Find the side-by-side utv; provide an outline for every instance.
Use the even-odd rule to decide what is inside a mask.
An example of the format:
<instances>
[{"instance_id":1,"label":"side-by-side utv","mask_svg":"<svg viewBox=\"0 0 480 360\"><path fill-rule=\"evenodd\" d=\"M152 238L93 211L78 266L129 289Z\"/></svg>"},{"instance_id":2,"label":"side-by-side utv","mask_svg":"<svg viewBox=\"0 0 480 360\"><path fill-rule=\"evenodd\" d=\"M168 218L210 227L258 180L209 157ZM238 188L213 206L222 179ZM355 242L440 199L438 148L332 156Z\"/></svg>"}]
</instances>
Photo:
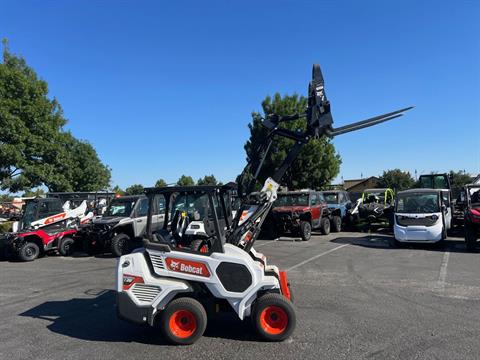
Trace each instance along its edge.
<instances>
[{"instance_id":1,"label":"side-by-side utv","mask_svg":"<svg viewBox=\"0 0 480 360\"><path fill-rule=\"evenodd\" d=\"M118 260L116 285L118 315L122 318L141 324L157 325L168 340L176 344L191 344L201 337L207 325L207 313L212 314L219 311L232 311L242 320L249 319L258 335L267 341L282 341L291 335L297 323L286 273L269 264L266 258L253 248L264 222L276 199L281 179L306 143L315 138L326 135L331 137L377 124L401 116L408 108L335 129L330 111L330 104L326 98L322 74L319 66L315 64L309 88L308 105L304 114L285 115L273 114L263 120L267 135L263 144L256 150L239 179L238 194L242 203L231 224L225 214L225 202L222 195L222 188L201 186L191 187L147 189L147 195L150 203L144 248L123 256ZM274 140L278 136L291 139L293 144L284 161L271 177L266 179L260 191L252 191ZM170 199L166 201L166 213L172 220L167 220L161 228L156 229L153 224L155 197L170 196L174 190L187 199L177 209ZM304 131L291 131L279 126L283 122L306 118ZM205 242L194 248L190 245L197 239L195 230L199 231L198 239ZM189 211L190 203L200 213ZM188 234L188 246L184 243Z\"/></svg>"},{"instance_id":2,"label":"side-by-side utv","mask_svg":"<svg viewBox=\"0 0 480 360\"><path fill-rule=\"evenodd\" d=\"M24 207L22 218L13 225L14 231L3 235L0 239L0 245L3 255L7 257L13 256L23 261L31 261L44 254L51 251L57 251L62 255L66 256L72 253L74 249L74 241L73 237L77 232L78 226L84 221L90 219L93 215L87 212L87 206L86 201L81 202L78 207L72 208L70 202L57 198L35 198L27 201Z\"/></svg>"},{"instance_id":3,"label":"side-by-side utv","mask_svg":"<svg viewBox=\"0 0 480 360\"><path fill-rule=\"evenodd\" d=\"M352 224L363 222L370 224L381 222L387 222L390 228L393 228L394 222L393 216L394 212L395 195L393 190L389 188L379 188L377 189L368 189L363 192L361 198L359 198L354 206L349 211L349 222Z\"/></svg>"}]
</instances>

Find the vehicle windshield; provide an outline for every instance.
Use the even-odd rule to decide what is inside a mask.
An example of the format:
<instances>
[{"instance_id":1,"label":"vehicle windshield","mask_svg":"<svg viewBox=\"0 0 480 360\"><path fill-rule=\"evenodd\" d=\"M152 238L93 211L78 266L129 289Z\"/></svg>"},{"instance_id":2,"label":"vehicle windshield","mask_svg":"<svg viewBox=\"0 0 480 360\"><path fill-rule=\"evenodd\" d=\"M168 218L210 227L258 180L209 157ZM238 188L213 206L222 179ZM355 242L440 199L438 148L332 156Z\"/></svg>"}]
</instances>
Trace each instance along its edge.
<instances>
[{"instance_id":1,"label":"vehicle windshield","mask_svg":"<svg viewBox=\"0 0 480 360\"><path fill-rule=\"evenodd\" d=\"M325 199L328 204L337 204L338 202L338 193L328 193L324 192L323 195Z\"/></svg>"},{"instance_id":2,"label":"vehicle windshield","mask_svg":"<svg viewBox=\"0 0 480 360\"><path fill-rule=\"evenodd\" d=\"M398 196L396 212L399 213L410 213L414 214L423 213L435 213L440 212L440 208L439 199L438 193L425 193L413 193L399 194Z\"/></svg>"},{"instance_id":3,"label":"vehicle windshield","mask_svg":"<svg viewBox=\"0 0 480 360\"><path fill-rule=\"evenodd\" d=\"M112 201L105 212L104 216L110 216L129 217L135 205L136 200L128 199L123 199L120 198L112 200Z\"/></svg>"},{"instance_id":4,"label":"vehicle windshield","mask_svg":"<svg viewBox=\"0 0 480 360\"><path fill-rule=\"evenodd\" d=\"M445 189L449 188L448 180L448 176L441 174L443 175L421 175L419 180L421 189L422 188Z\"/></svg>"},{"instance_id":5,"label":"vehicle windshield","mask_svg":"<svg viewBox=\"0 0 480 360\"><path fill-rule=\"evenodd\" d=\"M385 199L385 192L383 191L368 191L364 193L364 203L383 203Z\"/></svg>"},{"instance_id":6,"label":"vehicle windshield","mask_svg":"<svg viewBox=\"0 0 480 360\"><path fill-rule=\"evenodd\" d=\"M190 194L180 194L175 197L172 208L171 206L170 221L174 216L176 211L185 211L190 219L190 220L194 221L198 221L202 220L206 218L213 219L213 214L210 208L209 203L209 199L208 194L204 193ZM216 196L213 196L212 200L215 207L216 212L219 219L224 219L224 213L221 205Z\"/></svg>"},{"instance_id":7,"label":"vehicle windshield","mask_svg":"<svg viewBox=\"0 0 480 360\"><path fill-rule=\"evenodd\" d=\"M28 201L25 206L22 220L22 224L24 228L28 228L31 224L32 222L36 220L36 217L38 205L37 201Z\"/></svg>"},{"instance_id":8,"label":"vehicle windshield","mask_svg":"<svg viewBox=\"0 0 480 360\"><path fill-rule=\"evenodd\" d=\"M281 206L308 206L309 204L309 194L307 193L305 194L297 194L279 195L278 199L275 201L274 206L278 207Z\"/></svg>"},{"instance_id":9,"label":"vehicle windshield","mask_svg":"<svg viewBox=\"0 0 480 360\"><path fill-rule=\"evenodd\" d=\"M480 188L469 188L468 190L470 194L470 199L472 206L476 207L480 206Z\"/></svg>"}]
</instances>

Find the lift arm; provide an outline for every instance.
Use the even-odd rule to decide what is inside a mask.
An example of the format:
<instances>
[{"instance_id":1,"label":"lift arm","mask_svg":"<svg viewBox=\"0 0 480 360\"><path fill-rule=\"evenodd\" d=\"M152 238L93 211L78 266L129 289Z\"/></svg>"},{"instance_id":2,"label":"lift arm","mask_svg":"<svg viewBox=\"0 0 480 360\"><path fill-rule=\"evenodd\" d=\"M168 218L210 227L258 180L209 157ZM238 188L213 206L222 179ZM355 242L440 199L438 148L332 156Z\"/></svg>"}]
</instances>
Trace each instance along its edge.
<instances>
[{"instance_id":1,"label":"lift arm","mask_svg":"<svg viewBox=\"0 0 480 360\"><path fill-rule=\"evenodd\" d=\"M227 238L228 242L243 248L249 251L259 234L262 226L277 196L277 191L281 180L285 173L296 159L302 147L313 138L318 138L322 136L332 137L355 131L397 118L414 107L409 107L333 129L333 119L331 113L330 104L325 93L323 76L319 64L314 64L312 74L312 79L309 84L307 108L305 113L286 116L273 114L264 119L262 125L270 131L255 153L257 156L248 163L239 179L239 194L242 198L242 204L233 223L232 231ZM249 192L256 181L276 135L295 141L293 145L283 162L271 177L266 180L264 186L260 192ZM283 122L293 121L301 118L306 118L306 130L302 132L295 132L278 126ZM254 174L245 190L243 186L243 178L249 174Z\"/></svg>"}]
</instances>

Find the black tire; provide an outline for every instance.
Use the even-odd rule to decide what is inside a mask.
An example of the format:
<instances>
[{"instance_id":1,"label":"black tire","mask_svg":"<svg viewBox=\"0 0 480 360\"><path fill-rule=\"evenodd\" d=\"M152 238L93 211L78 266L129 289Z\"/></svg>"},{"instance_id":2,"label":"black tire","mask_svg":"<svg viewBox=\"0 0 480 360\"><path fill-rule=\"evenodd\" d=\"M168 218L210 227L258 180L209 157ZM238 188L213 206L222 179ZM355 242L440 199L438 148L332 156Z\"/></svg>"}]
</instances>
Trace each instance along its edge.
<instances>
[{"instance_id":1,"label":"black tire","mask_svg":"<svg viewBox=\"0 0 480 360\"><path fill-rule=\"evenodd\" d=\"M342 220L340 216L333 216L331 222L331 230L334 232L341 232L342 228Z\"/></svg>"},{"instance_id":2,"label":"black tire","mask_svg":"<svg viewBox=\"0 0 480 360\"><path fill-rule=\"evenodd\" d=\"M129 254L131 251L130 237L127 234L121 233L115 236L111 241L111 250L112 254L118 257L123 256L121 255Z\"/></svg>"},{"instance_id":3,"label":"black tire","mask_svg":"<svg viewBox=\"0 0 480 360\"><path fill-rule=\"evenodd\" d=\"M311 232L312 230L310 222L306 221L301 221L299 230L299 234L303 241L307 241L310 240L311 236Z\"/></svg>"},{"instance_id":4,"label":"black tire","mask_svg":"<svg viewBox=\"0 0 480 360\"><path fill-rule=\"evenodd\" d=\"M321 233L324 235L328 235L330 232L330 220L327 218L322 218L321 223L322 221L321 228Z\"/></svg>"},{"instance_id":5,"label":"black tire","mask_svg":"<svg viewBox=\"0 0 480 360\"><path fill-rule=\"evenodd\" d=\"M203 334L207 325L207 314L201 303L192 298L182 297L183 298L178 298L169 303L166 307L160 314L160 320L159 325L163 335L171 344L184 345L192 344L198 340Z\"/></svg>"},{"instance_id":6,"label":"black tire","mask_svg":"<svg viewBox=\"0 0 480 360\"><path fill-rule=\"evenodd\" d=\"M68 237L64 237L64 238L60 240L60 245L58 249L60 255L65 256L69 256L73 254L74 250L75 241L72 238Z\"/></svg>"},{"instance_id":7,"label":"black tire","mask_svg":"<svg viewBox=\"0 0 480 360\"><path fill-rule=\"evenodd\" d=\"M395 222L394 218L394 214L392 213L390 214L389 214L388 218L389 230L391 230L391 232L394 228Z\"/></svg>"},{"instance_id":8,"label":"black tire","mask_svg":"<svg viewBox=\"0 0 480 360\"><path fill-rule=\"evenodd\" d=\"M267 293L256 300L253 306L252 317L252 321L256 332L263 340L270 341L282 341L288 338L294 331L296 323L296 317L295 310L292 303L283 295L275 293Z\"/></svg>"},{"instance_id":9,"label":"black tire","mask_svg":"<svg viewBox=\"0 0 480 360\"><path fill-rule=\"evenodd\" d=\"M40 253L40 249L38 245L32 242L27 241L19 250L18 253L18 258L22 261L29 262L27 261L32 261L39 257Z\"/></svg>"},{"instance_id":10,"label":"black tire","mask_svg":"<svg viewBox=\"0 0 480 360\"><path fill-rule=\"evenodd\" d=\"M266 236L267 240L274 240L280 237L280 232L279 232L274 224L268 224L266 228L264 234Z\"/></svg>"},{"instance_id":11,"label":"black tire","mask_svg":"<svg viewBox=\"0 0 480 360\"><path fill-rule=\"evenodd\" d=\"M190 247L191 250L194 251L202 253L208 253L210 249L210 245L208 241L205 239L196 239L191 242Z\"/></svg>"},{"instance_id":12,"label":"black tire","mask_svg":"<svg viewBox=\"0 0 480 360\"><path fill-rule=\"evenodd\" d=\"M471 225L467 224L465 224L465 239L466 247L468 251L475 251L476 249L477 237L477 233L475 227Z\"/></svg>"}]
</instances>

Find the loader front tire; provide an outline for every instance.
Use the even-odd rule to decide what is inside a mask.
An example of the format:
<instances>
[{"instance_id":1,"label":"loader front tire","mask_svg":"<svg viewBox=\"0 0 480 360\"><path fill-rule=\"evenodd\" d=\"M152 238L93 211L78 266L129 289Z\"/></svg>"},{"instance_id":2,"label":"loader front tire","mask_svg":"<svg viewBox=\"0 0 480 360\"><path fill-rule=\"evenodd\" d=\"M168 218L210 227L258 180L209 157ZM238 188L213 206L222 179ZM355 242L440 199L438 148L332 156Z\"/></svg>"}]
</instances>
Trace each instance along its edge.
<instances>
[{"instance_id":1,"label":"loader front tire","mask_svg":"<svg viewBox=\"0 0 480 360\"><path fill-rule=\"evenodd\" d=\"M203 334L206 328L207 322L207 315L205 310L201 303L192 298L182 297L183 298L178 298L169 303L160 315L160 328L165 338L173 344L180 345L185 345L192 344L198 340Z\"/></svg>"}]
</instances>

